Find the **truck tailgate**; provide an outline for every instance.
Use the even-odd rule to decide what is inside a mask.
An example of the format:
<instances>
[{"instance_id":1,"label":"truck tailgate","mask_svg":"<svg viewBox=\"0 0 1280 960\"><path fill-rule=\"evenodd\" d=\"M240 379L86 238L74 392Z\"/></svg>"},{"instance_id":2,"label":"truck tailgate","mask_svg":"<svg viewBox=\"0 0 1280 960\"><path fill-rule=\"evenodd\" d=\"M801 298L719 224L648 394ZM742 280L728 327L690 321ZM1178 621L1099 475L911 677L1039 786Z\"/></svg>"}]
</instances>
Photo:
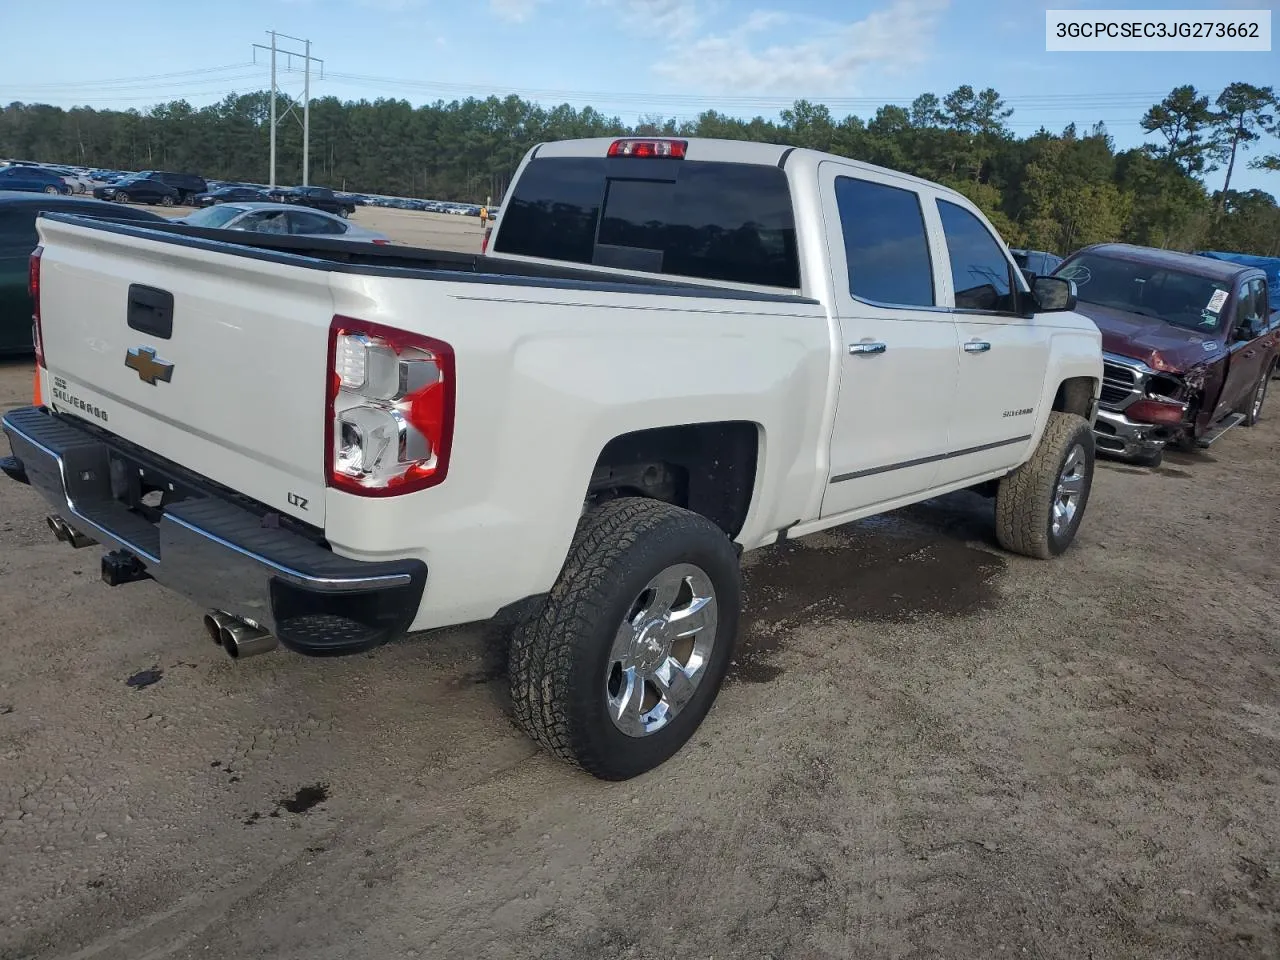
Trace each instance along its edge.
<instances>
[{"instance_id":1,"label":"truck tailgate","mask_svg":"<svg viewBox=\"0 0 1280 960\"><path fill-rule=\"evenodd\" d=\"M319 527L324 523L324 422L328 328L334 314L327 272L226 251L214 245L145 238L44 218L37 221L41 240L41 324L46 368L44 399L54 410L81 418L143 448L272 507ZM171 299L171 330L164 329Z\"/></svg>"}]
</instances>

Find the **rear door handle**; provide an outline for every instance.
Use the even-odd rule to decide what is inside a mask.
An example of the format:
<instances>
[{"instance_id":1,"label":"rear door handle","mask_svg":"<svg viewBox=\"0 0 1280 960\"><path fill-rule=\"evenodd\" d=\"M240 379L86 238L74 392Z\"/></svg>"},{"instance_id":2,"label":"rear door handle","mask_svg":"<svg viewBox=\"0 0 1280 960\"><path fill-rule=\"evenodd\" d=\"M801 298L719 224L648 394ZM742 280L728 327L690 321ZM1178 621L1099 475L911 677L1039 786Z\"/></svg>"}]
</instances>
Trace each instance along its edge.
<instances>
[{"instance_id":1,"label":"rear door handle","mask_svg":"<svg viewBox=\"0 0 1280 960\"><path fill-rule=\"evenodd\" d=\"M849 345L849 353L852 355L866 355L883 354L887 349L886 343L881 342L860 342Z\"/></svg>"},{"instance_id":2,"label":"rear door handle","mask_svg":"<svg viewBox=\"0 0 1280 960\"><path fill-rule=\"evenodd\" d=\"M967 341L963 346L964 351L968 353L981 353L991 350L991 345L989 341Z\"/></svg>"}]
</instances>

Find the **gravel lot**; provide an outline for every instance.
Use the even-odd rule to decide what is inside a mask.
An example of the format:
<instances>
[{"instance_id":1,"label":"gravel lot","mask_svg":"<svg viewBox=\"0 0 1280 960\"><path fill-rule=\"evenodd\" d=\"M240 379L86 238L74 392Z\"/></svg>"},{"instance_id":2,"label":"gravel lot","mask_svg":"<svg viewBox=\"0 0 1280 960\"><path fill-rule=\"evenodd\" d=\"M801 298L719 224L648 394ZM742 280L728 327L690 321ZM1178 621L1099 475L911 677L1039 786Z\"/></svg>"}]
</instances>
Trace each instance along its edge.
<instances>
[{"instance_id":1,"label":"gravel lot","mask_svg":"<svg viewBox=\"0 0 1280 960\"><path fill-rule=\"evenodd\" d=\"M539 752L508 721L501 637L490 628L451 629L338 662L281 653L235 663L207 642L197 609L148 582L112 589L99 582L97 549L77 551L53 541L34 491L0 482L0 621L6 628L0 677L0 958L18 958L540 958L566 960L655 957L738 958L1273 958L1280 954L1280 472L1280 406L1259 428L1234 430L1207 454L1171 455L1156 472L1103 464L1077 547L1053 564L1006 556L993 545L990 503L966 493L749 557L749 625L729 682L699 735L674 761L647 777L611 786L574 772ZM0 410L29 402L29 366L0 367Z\"/></svg>"}]
</instances>

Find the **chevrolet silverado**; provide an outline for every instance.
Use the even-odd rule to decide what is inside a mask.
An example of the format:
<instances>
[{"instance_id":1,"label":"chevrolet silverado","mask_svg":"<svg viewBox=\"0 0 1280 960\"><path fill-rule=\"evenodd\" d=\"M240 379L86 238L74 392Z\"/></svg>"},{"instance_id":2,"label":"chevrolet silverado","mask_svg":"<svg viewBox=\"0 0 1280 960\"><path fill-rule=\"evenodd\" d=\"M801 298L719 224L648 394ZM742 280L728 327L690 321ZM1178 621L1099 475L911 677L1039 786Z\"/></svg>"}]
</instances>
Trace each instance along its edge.
<instances>
[{"instance_id":1,"label":"chevrolet silverado","mask_svg":"<svg viewBox=\"0 0 1280 960\"><path fill-rule=\"evenodd\" d=\"M232 656L259 653L276 644L313 656L361 652L411 631L501 616L511 622L509 677L518 724L554 754L603 779L627 779L659 765L681 748L710 710L730 662L740 619L740 553L967 487L993 496L997 541L1010 551L1048 560L1072 544L1089 500L1094 466L1093 420L1102 377L1100 333L1073 309L1074 285L1058 277L1025 278L988 220L962 195L920 179L831 155L767 144L695 139L591 139L540 144L524 156L483 256L361 245L335 239L244 235L186 226L103 223L64 214L42 216L31 270L41 402L3 416L12 452L2 469L49 501L54 534L76 546L101 543L107 583L152 578L206 608L205 628Z\"/></svg>"}]
</instances>

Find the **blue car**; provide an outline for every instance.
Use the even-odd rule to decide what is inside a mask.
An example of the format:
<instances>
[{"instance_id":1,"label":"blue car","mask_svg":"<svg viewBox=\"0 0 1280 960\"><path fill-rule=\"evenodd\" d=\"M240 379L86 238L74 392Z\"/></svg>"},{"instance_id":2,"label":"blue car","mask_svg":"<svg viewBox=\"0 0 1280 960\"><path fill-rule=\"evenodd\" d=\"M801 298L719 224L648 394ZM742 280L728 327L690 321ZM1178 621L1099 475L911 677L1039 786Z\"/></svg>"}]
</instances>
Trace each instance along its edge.
<instances>
[{"instance_id":1,"label":"blue car","mask_svg":"<svg viewBox=\"0 0 1280 960\"><path fill-rule=\"evenodd\" d=\"M9 190L69 195L73 192L71 187L58 175L39 167L22 165L11 165L0 169L0 190Z\"/></svg>"}]
</instances>

